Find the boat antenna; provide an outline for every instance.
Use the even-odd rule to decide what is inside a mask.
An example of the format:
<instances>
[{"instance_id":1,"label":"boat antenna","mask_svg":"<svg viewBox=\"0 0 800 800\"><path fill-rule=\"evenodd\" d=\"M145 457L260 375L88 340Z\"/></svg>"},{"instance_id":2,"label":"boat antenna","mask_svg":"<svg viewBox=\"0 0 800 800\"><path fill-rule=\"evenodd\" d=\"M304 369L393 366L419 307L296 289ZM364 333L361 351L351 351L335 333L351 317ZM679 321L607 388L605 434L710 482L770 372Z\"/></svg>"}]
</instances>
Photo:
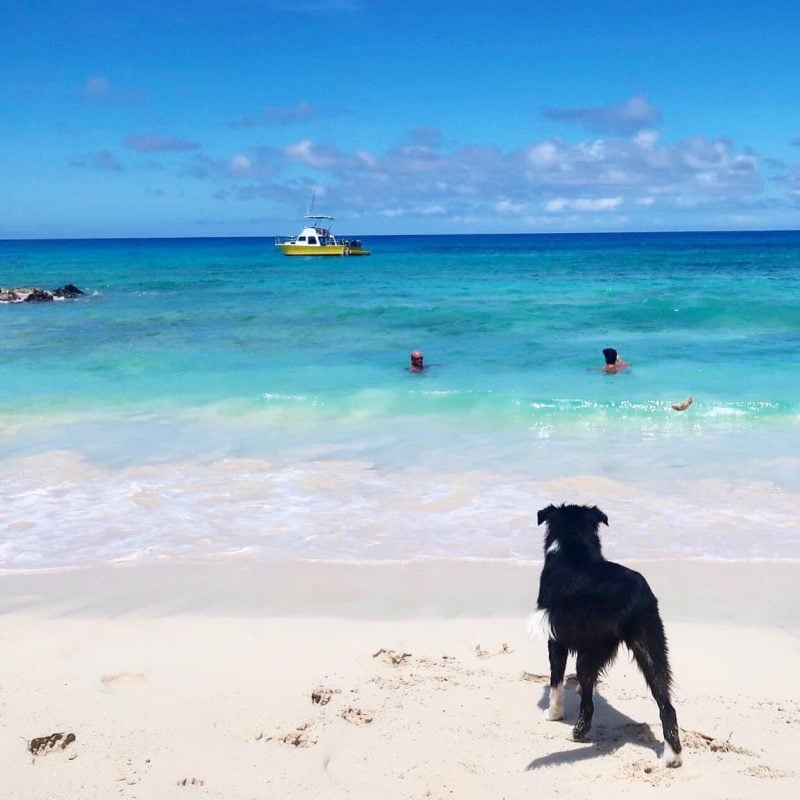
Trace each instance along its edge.
<instances>
[{"instance_id":1,"label":"boat antenna","mask_svg":"<svg viewBox=\"0 0 800 800\"><path fill-rule=\"evenodd\" d=\"M308 212L307 216L312 216L313 214L313 209L315 197L315 189L313 189L311 195L309 202Z\"/></svg>"}]
</instances>

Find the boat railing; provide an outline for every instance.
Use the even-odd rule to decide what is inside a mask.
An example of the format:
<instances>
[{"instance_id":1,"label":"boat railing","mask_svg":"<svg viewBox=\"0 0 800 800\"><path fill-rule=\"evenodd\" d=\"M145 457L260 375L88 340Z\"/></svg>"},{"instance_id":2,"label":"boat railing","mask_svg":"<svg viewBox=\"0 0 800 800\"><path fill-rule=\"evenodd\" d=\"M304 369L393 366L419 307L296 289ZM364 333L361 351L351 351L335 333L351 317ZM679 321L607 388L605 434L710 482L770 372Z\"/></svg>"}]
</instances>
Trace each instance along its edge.
<instances>
[{"instance_id":1,"label":"boat railing","mask_svg":"<svg viewBox=\"0 0 800 800\"><path fill-rule=\"evenodd\" d=\"M331 234L325 236L318 235L316 242L297 242L297 236L276 236L274 240L274 245L287 244L307 244L311 246L322 245L341 245L343 242L335 237Z\"/></svg>"}]
</instances>

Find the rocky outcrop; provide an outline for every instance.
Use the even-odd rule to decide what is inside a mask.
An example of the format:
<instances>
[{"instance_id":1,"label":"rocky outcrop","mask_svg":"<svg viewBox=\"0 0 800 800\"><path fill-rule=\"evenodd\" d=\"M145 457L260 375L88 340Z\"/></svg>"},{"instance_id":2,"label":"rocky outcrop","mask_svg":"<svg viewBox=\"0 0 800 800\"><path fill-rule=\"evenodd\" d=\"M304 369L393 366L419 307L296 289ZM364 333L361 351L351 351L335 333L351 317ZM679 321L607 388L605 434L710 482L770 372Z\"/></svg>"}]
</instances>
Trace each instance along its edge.
<instances>
[{"instance_id":1,"label":"rocky outcrop","mask_svg":"<svg viewBox=\"0 0 800 800\"><path fill-rule=\"evenodd\" d=\"M46 290L34 287L24 288L0 288L0 303L41 302L48 302L58 299L73 299L85 293L73 284L67 284L62 287L52 290Z\"/></svg>"}]
</instances>

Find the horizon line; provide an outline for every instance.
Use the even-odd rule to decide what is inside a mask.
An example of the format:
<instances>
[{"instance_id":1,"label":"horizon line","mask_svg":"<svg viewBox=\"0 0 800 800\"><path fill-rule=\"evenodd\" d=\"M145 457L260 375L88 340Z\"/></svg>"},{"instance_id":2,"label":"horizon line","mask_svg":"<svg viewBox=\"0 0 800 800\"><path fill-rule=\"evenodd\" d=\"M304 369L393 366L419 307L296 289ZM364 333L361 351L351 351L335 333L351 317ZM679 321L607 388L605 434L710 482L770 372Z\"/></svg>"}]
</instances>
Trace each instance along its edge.
<instances>
[{"instance_id":1,"label":"horizon line","mask_svg":"<svg viewBox=\"0 0 800 800\"><path fill-rule=\"evenodd\" d=\"M551 231L495 232L419 233L365 234L358 235L380 238L441 237L461 238L476 236L486 237L493 236L602 236L625 235L673 235L781 233L800 233L800 228L754 228L750 229L632 230L586 231ZM185 235L163 236L90 236L48 237L18 237L0 238L0 243L12 242L125 241L157 241L247 239L275 239L281 234L263 234L259 235L241 234L229 235Z\"/></svg>"}]
</instances>

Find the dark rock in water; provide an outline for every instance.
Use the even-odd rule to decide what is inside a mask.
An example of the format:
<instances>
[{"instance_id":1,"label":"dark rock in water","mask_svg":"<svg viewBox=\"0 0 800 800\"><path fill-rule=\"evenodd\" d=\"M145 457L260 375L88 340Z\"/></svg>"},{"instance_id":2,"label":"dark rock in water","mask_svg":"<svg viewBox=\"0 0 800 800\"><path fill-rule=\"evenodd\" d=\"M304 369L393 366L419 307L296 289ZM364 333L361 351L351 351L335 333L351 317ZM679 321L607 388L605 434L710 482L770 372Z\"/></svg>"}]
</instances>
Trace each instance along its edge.
<instances>
[{"instance_id":1,"label":"dark rock in water","mask_svg":"<svg viewBox=\"0 0 800 800\"><path fill-rule=\"evenodd\" d=\"M51 291L35 287L19 288L0 288L0 303L41 302L49 302L55 299L73 299L85 294L83 291L73 284L67 284Z\"/></svg>"},{"instance_id":2,"label":"dark rock in water","mask_svg":"<svg viewBox=\"0 0 800 800\"><path fill-rule=\"evenodd\" d=\"M76 286L70 283L62 287L53 290L52 293L54 297L73 299L85 293Z\"/></svg>"},{"instance_id":3,"label":"dark rock in water","mask_svg":"<svg viewBox=\"0 0 800 800\"><path fill-rule=\"evenodd\" d=\"M54 298L53 294L51 292L37 288L33 288L30 292L24 299L24 302L52 302Z\"/></svg>"}]
</instances>

